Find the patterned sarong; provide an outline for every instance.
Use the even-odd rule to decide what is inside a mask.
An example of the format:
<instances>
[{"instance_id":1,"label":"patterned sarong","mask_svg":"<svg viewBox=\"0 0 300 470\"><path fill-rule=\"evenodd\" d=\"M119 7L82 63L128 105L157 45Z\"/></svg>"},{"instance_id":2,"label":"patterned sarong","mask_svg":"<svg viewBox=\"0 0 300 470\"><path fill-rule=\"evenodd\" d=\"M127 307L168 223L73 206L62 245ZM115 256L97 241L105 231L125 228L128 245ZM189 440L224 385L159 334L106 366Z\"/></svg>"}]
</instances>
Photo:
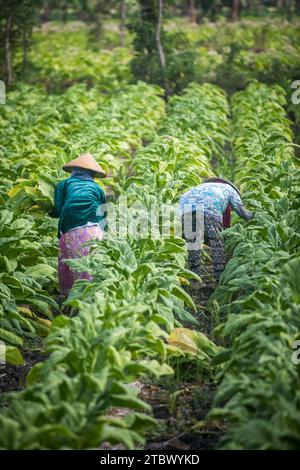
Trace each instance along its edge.
<instances>
[{"instance_id":1,"label":"patterned sarong","mask_svg":"<svg viewBox=\"0 0 300 470\"><path fill-rule=\"evenodd\" d=\"M92 280L92 276L86 272L78 272L72 271L68 265L63 260L80 258L88 255L90 248L89 246L82 246L87 242L94 239L101 240L103 239L103 232L97 224L92 226L87 226L73 229L62 235L59 241L58 274L61 295L68 296L69 292L72 287L75 280L80 279Z\"/></svg>"}]
</instances>

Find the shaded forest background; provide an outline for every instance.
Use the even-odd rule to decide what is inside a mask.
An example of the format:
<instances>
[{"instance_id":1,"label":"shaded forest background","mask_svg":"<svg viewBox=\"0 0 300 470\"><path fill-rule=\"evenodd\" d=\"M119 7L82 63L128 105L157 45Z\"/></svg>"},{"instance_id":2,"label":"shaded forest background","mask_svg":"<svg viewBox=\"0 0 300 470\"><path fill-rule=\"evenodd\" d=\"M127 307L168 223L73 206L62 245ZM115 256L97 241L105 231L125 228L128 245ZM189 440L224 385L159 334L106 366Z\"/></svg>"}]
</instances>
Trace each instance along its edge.
<instances>
[{"instance_id":1,"label":"shaded forest background","mask_svg":"<svg viewBox=\"0 0 300 470\"><path fill-rule=\"evenodd\" d=\"M229 48L222 50L223 59L213 79L204 75L198 60L199 56L199 41L192 41L183 28L172 27L172 21L177 22L183 19L200 30L204 25L221 22L231 24L242 21L270 21L279 17L284 21L297 21L300 14L300 0L187 0L183 1L165 0L73 0L69 1L47 0L0 0L0 75L9 89L17 79L33 81L38 74L38 68L30 62L29 52L33 42L33 32L50 23L66 25L76 22L83 23L87 29L89 46L93 50L105 48L104 37L104 25L109 22L108 29L117 33L117 41L115 47L129 47L132 53L130 67L133 81L141 80L162 86L167 96L180 91L191 81L207 81L222 82L222 86L230 92L245 87L248 78L235 69L236 59L246 47L242 37L233 36ZM297 79L300 73L298 60L287 61L281 56L268 61L268 71L258 71L256 78L271 84L276 73L276 82L282 83ZM258 31L254 52L258 53L265 50L266 25Z\"/></svg>"}]
</instances>

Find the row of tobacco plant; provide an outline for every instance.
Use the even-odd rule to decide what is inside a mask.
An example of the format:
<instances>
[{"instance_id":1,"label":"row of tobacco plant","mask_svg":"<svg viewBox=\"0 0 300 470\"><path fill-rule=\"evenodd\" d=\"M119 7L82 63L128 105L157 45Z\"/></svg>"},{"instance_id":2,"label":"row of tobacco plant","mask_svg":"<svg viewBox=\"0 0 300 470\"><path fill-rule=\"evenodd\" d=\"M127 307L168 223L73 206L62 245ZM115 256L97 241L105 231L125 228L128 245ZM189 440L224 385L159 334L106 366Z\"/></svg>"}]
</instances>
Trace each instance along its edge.
<instances>
[{"instance_id":1,"label":"row of tobacco plant","mask_svg":"<svg viewBox=\"0 0 300 470\"><path fill-rule=\"evenodd\" d=\"M285 114L285 97L282 88L255 83L234 96L232 104L233 122L233 144L237 166L236 180L243 190L247 202L255 212L255 219L247 225L238 223L226 233L227 247L232 255L212 300L221 321L216 331L227 347L215 358L215 364L222 364L224 370L211 418L219 418L228 422L228 429L220 446L227 449L299 449L300 436L299 417L300 389L300 369L297 351L300 335L300 260L299 255L300 239L299 172L293 151L291 125Z\"/></svg>"},{"instance_id":2,"label":"row of tobacco plant","mask_svg":"<svg viewBox=\"0 0 300 470\"><path fill-rule=\"evenodd\" d=\"M53 321L46 344L47 359L33 368L28 376L26 390L8 395L9 406L0 415L2 433L0 439L0 448L13 449L66 448L79 449L95 447L105 441L121 443L130 449L143 442L145 433L154 423L149 406L138 398L136 390L130 384L146 374L158 376L173 373L172 362L184 353L168 342L169 335L181 320L194 320L185 307L194 308L193 301L181 286L181 280L196 277L185 268L186 250L182 237L171 236L165 237L160 231L156 237L147 236L141 239L129 234L126 238L117 238L108 232L106 240L93 244L92 253L86 258L69 262L73 269L86 270L93 275L93 282L77 281L66 302L73 312L68 316L57 316ZM212 174L209 162L210 155L218 150L227 139L228 129L226 125L228 108L224 93L216 87L191 85L182 96L173 98L169 108L169 112L153 142L137 152L132 164L132 176L125 181L120 190L129 199L128 223L135 223L136 203L141 203L146 208L166 202L176 203L181 192ZM200 361L207 374L211 373L211 359L219 349L204 335L199 334L197 348L202 352L190 356L190 361ZM112 407L126 407L131 412L121 419L110 417L109 412ZM181 125L182 106L186 109L190 121Z\"/></svg>"},{"instance_id":3,"label":"row of tobacco plant","mask_svg":"<svg viewBox=\"0 0 300 470\"><path fill-rule=\"evenodd\" d=\"M126 88L115 96L111 97L101 94L94 88L87 90L84 85L74 85L62 95L46 95L42 89L23 85L9 94L7 104L0 109L0 133L1 137L0 156L0 236L0 340L8 344L6 361L20 365L23 361L20 352L28 343L48 334L54 314L59 310L54 298L57 294L57 245L56 241L57 221L47 216L53 202L54 185L68 175L61 170L62 164L89 149L111 176L105 181L107 193L118 193L120 184L125 178L125 167L145 139L150 139L158 122L164 114L165 105L158 88L140 83ZM147 105L147 115L143 110Z\"/></svg>"}]
</instances>

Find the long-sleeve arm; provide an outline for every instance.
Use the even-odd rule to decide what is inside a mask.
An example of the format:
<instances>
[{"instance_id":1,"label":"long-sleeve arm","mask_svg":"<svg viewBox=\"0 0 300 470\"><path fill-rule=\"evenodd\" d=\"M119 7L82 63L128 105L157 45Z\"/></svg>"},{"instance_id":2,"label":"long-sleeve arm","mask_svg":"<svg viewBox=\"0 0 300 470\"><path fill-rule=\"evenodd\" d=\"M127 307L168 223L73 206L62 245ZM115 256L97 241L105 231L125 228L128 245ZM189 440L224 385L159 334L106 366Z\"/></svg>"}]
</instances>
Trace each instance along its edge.
<instances>
[{"instance_id":1,"label":"long-sleeve arm","mask_svg":"<svg viewBox=\"0 0 300 470\"><path fill-rule=\"evenodd\" d=\"M64 202L63 190L63 186L62 182L55 186L54 202L54 206L49 215L56 218L60 217L61 210Z\"/></svg>"},{"instance_id":2,"label":"long-sleeve arm","mask_svg":"<svg viewBox=\"0 0 300 470\"><path fill-rule=\"evenodd\" d=\"M243 204L243 203L239 195L235 190L231 195L229 201L232 208L240 217L247 221L251 220L253 218L253 214L252 212L247 210Z\"/></svg>"}]
</instances>

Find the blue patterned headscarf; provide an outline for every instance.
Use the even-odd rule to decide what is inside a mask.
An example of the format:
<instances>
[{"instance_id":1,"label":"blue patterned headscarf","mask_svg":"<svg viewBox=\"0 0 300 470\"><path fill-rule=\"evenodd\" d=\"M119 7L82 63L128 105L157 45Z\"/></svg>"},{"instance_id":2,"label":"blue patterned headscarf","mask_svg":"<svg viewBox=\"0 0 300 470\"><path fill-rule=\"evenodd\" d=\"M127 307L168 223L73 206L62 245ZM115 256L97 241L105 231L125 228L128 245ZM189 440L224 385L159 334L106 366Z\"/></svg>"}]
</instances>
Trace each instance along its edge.
<instances>
[{"instance_id":1,"label":"blue patterned headscarf","mask_svg":"<svg viewBox=\"0 0 300 470\"><path fill-rule=\"evenodd\" d=\"M93 180L92 172L88 170L81 168L75 168L72 172L71 176L87 180Z\"/></svg>"},{"instance_id":2,"label":"blue patterned headscarf","mask_svg":"<svg viewBox=\"0 0 300 470\"><path fill-rule=\"evenodd\" d=\"M222 178L214 177L203 180L203 183L216 182L228 184L235 189L237 193L241 196L240 190L230 181L226 179Z\"/></svg>"}]
</instances>

